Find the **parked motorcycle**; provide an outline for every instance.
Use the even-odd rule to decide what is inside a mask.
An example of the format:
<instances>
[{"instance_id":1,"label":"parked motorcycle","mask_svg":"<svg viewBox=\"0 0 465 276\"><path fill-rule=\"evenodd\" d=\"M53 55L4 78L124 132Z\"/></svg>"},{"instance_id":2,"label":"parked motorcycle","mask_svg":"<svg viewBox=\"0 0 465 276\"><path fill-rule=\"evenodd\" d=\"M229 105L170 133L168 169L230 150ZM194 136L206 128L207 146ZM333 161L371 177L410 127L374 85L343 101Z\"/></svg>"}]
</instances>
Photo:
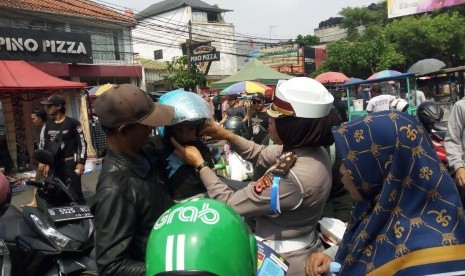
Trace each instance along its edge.
<instances>
[{"instance_id":1,"label":"parked motorcycle","mask_svg":"<svg viewBox=\"0 0 465 276\"><path fill-rule=\"evenodd\" d=\"M7 210L10 209L10 205L12 196L12 190L7 178L0 171L0 217L4 215ZM8 248L6 244L3 239L0 239L0 262L1 268L0 272L2 276L4 275L7 276L11 275L11 266L10 253Z\"/></svg>"},{"instance_id":2,"label":"parked motorcycle","mask_svg":"<svg viewBox=\"0 0 465 276\"><path fill-rule=\"evenodd\" d=\"M422 124L427 132L428 132L435 150L439 158L448 169L448 164L444 142L445 137L447 129L447 121L442 121L443 116L444 112L440 105L435 102L425 101L418 106L417 112L417 116L419 120Z\"/></svg>"},{"instance_id":3,"label":"parked motorcycle","mask_svg":"<svg viewBox=\"0 0 465 276\"><path fill-rule=\"evenodd\" d=\"M88 206L75 204L77 197L73 191L58 178L52 174L42 181L27 180L26 184L37 188L37 207L24 206L21 220L13 210L10 216L0 219L0 237L4 239L14 258L12 262L13 275L96 275L97 267L94 259L90 257L93 246L93 230L92 216ZM49 165L54 164L52 154L44 150L37 150L33 156L38 162Z\"/></svg>"},{"instance_id":4,"label":"parked motorcycle","mask_svg":"<svg viewBox=\"0 0 465 276\"><path fill-rule=\"evenodd\" d=\"M231 150L228 144L226 144L223 151L227 162L226 167L227 177L233 180L240 181L244 181L251 180L254 174L254 170L253 165L249 161L245 160L239 155L235 152ZM228 130L240 136L244 137L247 132L247 126L243 123L242 118L233 116L229 118L224 122L223 127Z\"/></svg>"}]
</instances>

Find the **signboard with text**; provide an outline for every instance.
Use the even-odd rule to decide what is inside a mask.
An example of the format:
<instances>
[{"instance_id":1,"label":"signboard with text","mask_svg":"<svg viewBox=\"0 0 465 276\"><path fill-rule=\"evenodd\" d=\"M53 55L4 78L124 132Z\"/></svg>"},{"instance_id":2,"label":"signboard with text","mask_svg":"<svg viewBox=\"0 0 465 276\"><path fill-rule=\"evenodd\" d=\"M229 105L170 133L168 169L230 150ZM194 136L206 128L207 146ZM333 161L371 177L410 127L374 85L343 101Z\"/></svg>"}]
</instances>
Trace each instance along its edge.
<instances>
[{"instance_id":1,"label":"signboard with text","mask_svg":"<svg viewBox=\"0 0 465 276\"><path fill-rule=\"evenodd\" d=\"M202 43L197 43L190 45L189 44L190 56L190 60L192 63L196 63L214 61L219 61L220 59L220 52L215 50L217 49L213 46L211 46L211 42L200 42Z\"/></svg>"},{"instance_id":2,"label":"signboard with text","mask_svg":"<svg viewBox=\"0 0 465 276\"><path fill-rule=\"evenodd\" d=\"M296 43L291 45L284 45L276 47L264 49L261 49L259 54L258 59L265 64L271 67L281 66L285 66L298 65L299 63L299 47Z\"/></svg>"},{"instance_id":3,"label":"signboard with text","mask_svg":"<svg viewBox=\"0 0 465 276\"><path fill-rule=\"evenodd\" d=\"M397 17L410 15L420 13L430 12L437 9L446 8L465 3L465 0L452 0L448 1L426 0L387 0L387 8L388 18L392 18Z\"/></svg>"},{"instance_id":4,"label":"signboard with text","mask_svg":"<svg viewBox=\"0 0 465 276\"><path fill-rule=\"evenodd\" d=\"M20 60L40 62L86 63L93 63L91 41L90 34L62 32L54 32L34 30L14 28L6 28L0 27L0 60Z\"/></svg>"},{"instance_id":5,"label":"signboard with text","mask_svg":"<svg viewBox=\"0 0 465 276\"><path fill-rule=\"evenodd\" d=\"M192 54L190 57L191 62L195 63L198 62L217 61L221 60L220 59L220 52L211 52L213 53L196 54Z\"/></svg>"}]
</instances>

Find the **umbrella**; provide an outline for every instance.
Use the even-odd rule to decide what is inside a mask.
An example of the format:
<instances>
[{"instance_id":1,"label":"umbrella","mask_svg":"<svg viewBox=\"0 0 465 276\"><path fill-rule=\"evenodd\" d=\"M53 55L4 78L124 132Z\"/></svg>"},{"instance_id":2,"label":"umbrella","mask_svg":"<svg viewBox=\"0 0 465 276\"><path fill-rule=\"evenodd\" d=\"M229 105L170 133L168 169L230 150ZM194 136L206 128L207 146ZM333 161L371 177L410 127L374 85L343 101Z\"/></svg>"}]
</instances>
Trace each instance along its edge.
<instances>
[{"instance_id":1,"label":"umbrella","mask_svg":"<svg viewBox=\"0 0 465 276\"><path fill-rule=\"evenodd\" d=\"M113 87L113 84L108 83L103 85L97 86L95 86L88 90L89 96L94 97L95 97L100 95L109 89Z\"/></svg>"},{"instance_id":2,"label":"umbrella","mask_svg":"<svg viewBox=\"0 0 465 276\"><path fill-rule=\"evenodd\" d=\"M364 81L363 79L351 77L351 79L350 77L347 81L346 80L344 84L345 86L350 85L354 83L356 83Z\"/></svg>"},{"instance_id":3,"label":"umbrella","mask_svg":"<svg viewBox=\"0 0 465 276\"><path fill-rule=\"evenodd\" d=\"M337 72L333 72L329 71L331 72L326 72L318 75L318 76L315 77L315 81L316 80L323 84L330 83L343 83L349 80L349 78L345 75L343 73Z\"/></svg>"},{"instance_id":4,"label":"umbrella","mask_svg":"<svg viewBox=\"0 0 465 276\"><path fill-rule=\"evenodd\" d=\"M385 78L394 77L398 76L403 74L402 73L394 70L385 70L377 72L370 76L367 80L383 79Z\"/></svg>"},{"instance_id":5,"label":"umbrella","mask_svg":"<svg viewBox=\"0 0 465 276\"><path fill-rule=\"evenodd\" d=\"M440 60L432 58L428 58L430 59L426 59L420 60L413 64L407 71L407 72L412 73L419 74L417 75L422 75L438 71L443 68L446 67L446 64Z\"/></svg>"},{"instance_id":6,"label":"umbrella","mask_svg":"<svg viewBox=\"0 0 465 276\"><path fill-rule=\"evenodd\" d=\"M245 93L251 94L256 93L265 93L265 91L271 90L271 88L261 83L252 81L243 81L231 85L222 90L219 94L222 95L229 95Z\"/></svg>"}]
</instances>

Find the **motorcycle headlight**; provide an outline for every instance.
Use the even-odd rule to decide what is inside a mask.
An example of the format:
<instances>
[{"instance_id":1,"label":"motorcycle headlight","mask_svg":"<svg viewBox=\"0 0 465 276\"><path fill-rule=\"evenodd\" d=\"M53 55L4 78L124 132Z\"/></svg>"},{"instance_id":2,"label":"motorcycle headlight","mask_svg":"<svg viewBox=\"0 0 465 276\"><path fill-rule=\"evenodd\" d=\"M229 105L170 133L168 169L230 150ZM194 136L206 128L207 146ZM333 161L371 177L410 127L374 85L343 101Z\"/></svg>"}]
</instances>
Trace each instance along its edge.
<instances>
[{"instance_id":1,"label":"motorcycle headlight","mask_svg":"<svg viewBox=\"0 0 465 276\"><path fill-rule=\"evenodd\" d=\"M43 221L33 214L29 214L33 222L36 226L48 240L60 247L63 248L67 247L67 245L72 245L70 244L74 241L68 237L58 231L47 224L43 222Z\"/></svg>"}]
</instances>

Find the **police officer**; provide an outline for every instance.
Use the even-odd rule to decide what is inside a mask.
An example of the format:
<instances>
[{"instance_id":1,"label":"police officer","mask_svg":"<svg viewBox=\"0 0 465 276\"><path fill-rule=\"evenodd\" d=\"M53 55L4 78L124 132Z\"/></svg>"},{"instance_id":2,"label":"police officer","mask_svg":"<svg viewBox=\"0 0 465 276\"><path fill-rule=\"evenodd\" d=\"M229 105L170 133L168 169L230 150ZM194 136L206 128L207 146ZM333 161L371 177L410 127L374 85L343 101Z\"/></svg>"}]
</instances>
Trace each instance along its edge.
<instances>
[{"instance_id":1,"label":"police officer","mask_svg":"<svg viewBox=\"0 0 465 276\"><path fill-rule=\"evenodd\" d=\"M317 251L320 244L315 230L331 188L331 163L327 152L323 147L333 143L331 127L340 123L336 114L330 112L333 101L333 97L323 85L312 79L303 76L279 83L274 100L267 112L270 117L268 131L274 145L268 146L260 145L236 135L212 123L206 123L202 134L227 141L235 151L245 159L255 164L264 166L269 169L261 178L238 191L233 191L225 185L207 165L200 154L194 147L182 146L173 139L172 141L176 148L176 154L197 170L207 190L210 197L227 203L233 207L238 213L248 218L252 217L256 219L256 235L264 239L268 245L291 263L287 275L304 275L304 265L308 254Z\"/></svg>"}]
</instances>

